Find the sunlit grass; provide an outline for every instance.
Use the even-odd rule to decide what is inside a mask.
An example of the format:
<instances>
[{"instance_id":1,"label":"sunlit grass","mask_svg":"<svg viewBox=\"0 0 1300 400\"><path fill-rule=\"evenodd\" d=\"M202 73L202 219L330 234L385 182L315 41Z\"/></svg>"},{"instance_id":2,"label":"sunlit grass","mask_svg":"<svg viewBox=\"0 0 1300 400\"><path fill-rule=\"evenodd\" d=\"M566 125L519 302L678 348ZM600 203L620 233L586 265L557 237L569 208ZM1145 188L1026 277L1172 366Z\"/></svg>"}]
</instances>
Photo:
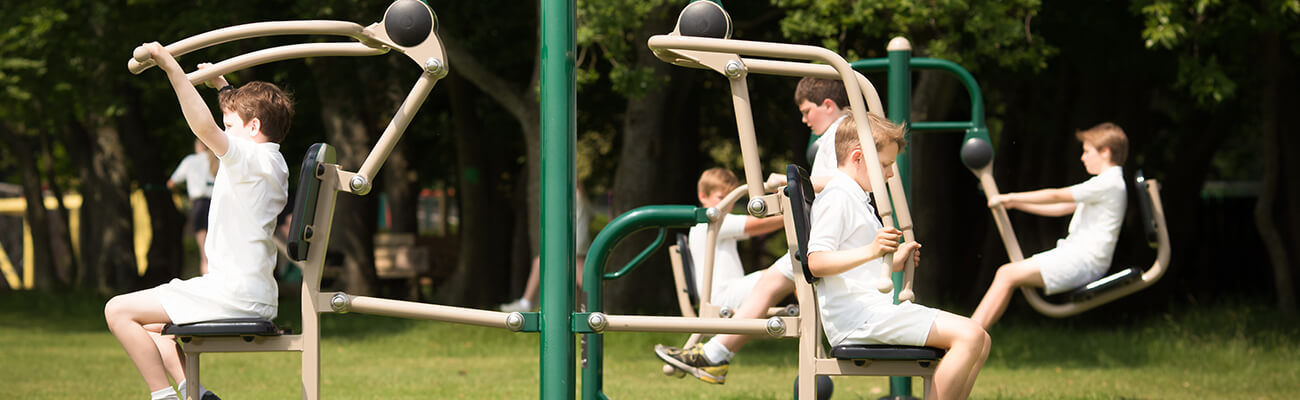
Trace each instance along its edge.
<instances>
[{"instance_id":1,"label":"sunlit grass","mask_svg":"<svg viewBox=\"0 0 1300 400\"><path fill-rule=\"evenodd\" d=\"M1281 321L1270 309L1246 303L1184 310L1166 314L1136 316L1091 314L1063 321L1028 315L1010 317L992 331L995 347L974 391L973 398L1096 399L1135 398L1214 398L1277 399L1300 398L1300 350L1297 323ZM539 392L538 335L442 323L348 314L323 316L323 397L337 399L471 398L475 399L536 398ZM147 398L142 380L102 322L102 298L84 295L62 296L10 292L0 294L0 372L0 397L18 399ZM732 365L727 384L721 386L663 376L650 348L656 343L680 344L685 335L646 333L611 333L606 336L605 392L612 398L641 399L715 398L732 399L790 398L797 363L794 340L760 340L743 350ZM299 397L299 359L295 353L215 354L203 356L205 385L229 399L286 399ZM836 377L836 399L876 399L889 392L885 378ZM284 304L283 324L297 326L295 304Z\"/></svg>"}]
</instances>

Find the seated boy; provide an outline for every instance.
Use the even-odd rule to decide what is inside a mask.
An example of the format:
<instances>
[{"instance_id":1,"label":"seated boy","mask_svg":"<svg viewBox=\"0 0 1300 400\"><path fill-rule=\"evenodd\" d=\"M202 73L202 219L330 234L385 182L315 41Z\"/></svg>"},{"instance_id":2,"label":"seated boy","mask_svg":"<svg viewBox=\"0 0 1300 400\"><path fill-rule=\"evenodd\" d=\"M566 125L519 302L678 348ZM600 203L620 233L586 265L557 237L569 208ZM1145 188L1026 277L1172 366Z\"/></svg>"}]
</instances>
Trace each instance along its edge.
<instances>
[{"instance_id":1,"label":"seated boy","mask_svg":"<svg viewBox=\"0 0 1300 400\"><path fill-rule=\"evenodd\" d=\"M166 377L169 372L184 392L185 378L176 343L159 336L156 332L167 322L179 324L233 318L273 319L277 315L278 289L273 273L277 255L271 236L276 218L287 202L288 167L279 150L279 142L287 135L294 111L292 99L273 84L255 81L238 88L227 86L224 78L218 77L209 83L220 88L219 102L223 115L223 124L218 126L206 105L177 62L165 48L155 42L144 45L172 85L186 120L193 132L221 161L212 192L208 241L209 274L186 280L175 279L158 287L112 297L105 306L106 323L142 376L154 400L179 399ZM215 399L214 395L200 387L202 399Z\"/></svg>"},{"instance_id":2,"label":"seated boy","mask_svg":"<svg viewBox=\"0 0 1300 400\"><path fill-rule=\"evenodd\" d=\"M1128 148L1126 134L1119 126L1108 122L1077 133L1076 137L1082 144L1081 160L1088 174L1095 175L1085 182L1064 188L1051 188L1028 192L1002 194L989 199L988 206L994 207L1000 204L1009 209L1017 209L1041 216L1061 216L1072 214L1067 236L1058 241L1056 248L1036 254L1028 259L1003 265L998 270L993 282L971 318L988 329L1004 312L1015 289L1024 286L1043 288L1048 295L1080 287L1101 277L1109 269L1119 231L1125 214L1127 199L1122 167Z\"/></svg>"},{"instance_id":3,"label":"seated boy","mask_svg":"<svg viewBox=\"0 0 1300 400\"><path fill-rule=\"evenodd\" d=\"M781 216L760 218L744 215L728 214L724 218L717 236L709 303L733 309L739 308L759 279L761 272L745 274L737 248L737 241L783 229L784 222ZM698 199L702 207L710 208L717 207L722 200L740 184L734 172L723 168L712 168L702 173L697 184ZM690 229L688 239L696 282L703 282L706 254L708 223L700 223Z\"/></svg>"}]
</instances>

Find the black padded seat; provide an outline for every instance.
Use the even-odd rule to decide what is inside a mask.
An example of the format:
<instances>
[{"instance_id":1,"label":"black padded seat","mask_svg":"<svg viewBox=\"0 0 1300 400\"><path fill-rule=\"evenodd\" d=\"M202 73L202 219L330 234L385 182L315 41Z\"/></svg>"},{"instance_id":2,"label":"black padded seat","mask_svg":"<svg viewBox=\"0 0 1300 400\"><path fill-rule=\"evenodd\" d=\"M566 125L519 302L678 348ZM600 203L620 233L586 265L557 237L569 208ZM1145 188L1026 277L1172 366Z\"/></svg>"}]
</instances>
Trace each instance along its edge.
<instances>
[{"instance_id":1,"label":"black padded seat","mask_svg":"<svg viewBox=\"0 0 1300 400\"><path fill-rule=\"evenodd\" d=\"M1115 288L1124 286L1130 283L1141 279L1144 271L1140 268L1132 267L1120 271L1095 281L1083 287L1067 293L1066 296L1071 302L1079 302L1091 299L1102 293Z\"/></svg>"},{"instance_id":2,"label":"black padded seat","mask_svg":"<svg viewBox=\"0 0 1300 400\"><path fill-rule=\"evenodd\" d=\"M832 357L840 359L855 360L859 359L882 360L940 360L945 354L947 350L930 347L891 345L871 345L860 344L856 345L849 345L835 346L830 353Z\"/></svg>"},{"instance_id":3,"label":"black padded seat","mask_svg":"<svg viewBox=\"0 0 1300 400\"><path fill-rule=\"evenodd\" d=\"M695 276L692 253L689 247L689 242L688 235L679 233L676 236L677 245L680 253L681 261L686 288L689 300L692 305L699 305L700 301Z\"/></svg>"},{"instance_id":4,"label":"black padded seat","mask_svg":"<svg viewBox=\"0 0 1300 400\"><path fill-rule=\"evenodd\" d=\"M168 324L162 329L162 334L184 337L223 337L240 336L250 339L254 336L281 336L284 332L271 321L258 318L237 318L231 319L208 321L179 325Z\"/></svg>"}]
</instances>

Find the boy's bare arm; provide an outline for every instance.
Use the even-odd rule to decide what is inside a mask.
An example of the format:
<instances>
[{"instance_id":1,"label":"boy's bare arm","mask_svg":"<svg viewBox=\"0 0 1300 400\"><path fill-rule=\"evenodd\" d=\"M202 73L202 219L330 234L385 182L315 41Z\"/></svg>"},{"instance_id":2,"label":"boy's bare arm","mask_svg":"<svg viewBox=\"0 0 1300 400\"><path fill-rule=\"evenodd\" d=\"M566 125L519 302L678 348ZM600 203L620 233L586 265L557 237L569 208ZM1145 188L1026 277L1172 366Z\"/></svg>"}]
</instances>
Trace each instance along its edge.
<instances>
[{"instance_id":1,"label":"boy's bare arm","mask_svg":"<svg viewBox=\"0 0 1300 400\"><path fill-rule=\"evenodd\" d=\"M832 276L845 272L869 261L883 257L887 253L896 251L899 245L898 241L902 232L894 228L887 228L878 231L872 243L868 245L857 248L833 251L821 251L808 254L808 268L814 275L819 277Z\"/></svg>"},{"instance_id":2,"label":"boy's bare arm","mask_svg":"<svg viewBox=\"0 0 1300 400\"><path fill-rule=\"evenodd\" d=\"M159 67L165 72L177 96L178 102L189 126L198 139L202 141L215 155L222 156L227 152L229 144L221 126L216 123L210 111L175 59L163 46L156 42L143 44Z\"/></svg>"},{"instance_id":3,"label":"boy's bare arm","mask_svg":"<svg viewBox=\"0 0 1300 400\"><path fill-rule=\"evenodd\" d=\"M1068 188L1048 188L1034 191L1002 194L989 199L988 204L990 208L1002 205L1009 209L1017 209L1043 216L1060 216L1072 213L1075 208L1073 195Z\"/></svg>"},{"instance_id":4,"label":"boy's bare arm","mask_svg":"<svg viewBox=\"0 0 1300 400\"><path fill-rule=\"evenodd\" d=\"M747 216L744 231L747 236L752 237L767 234L784 228L784 221L783 216L774 216L762 218Z\"/></svg>"},{"instance_id":5,"label":"boy's bare arm","mask_svg":"<svg viewBox=\"0 0 1300 400\"><path fill-rule=\"evenodd\" d=\"M1076 208L1076 204L1072 202L1067 203L1040 204L1024 203L1014 203L1014 208L1036 215L1050 217L1058 217L1072 214Z\"/></svg>"}]
</instances>

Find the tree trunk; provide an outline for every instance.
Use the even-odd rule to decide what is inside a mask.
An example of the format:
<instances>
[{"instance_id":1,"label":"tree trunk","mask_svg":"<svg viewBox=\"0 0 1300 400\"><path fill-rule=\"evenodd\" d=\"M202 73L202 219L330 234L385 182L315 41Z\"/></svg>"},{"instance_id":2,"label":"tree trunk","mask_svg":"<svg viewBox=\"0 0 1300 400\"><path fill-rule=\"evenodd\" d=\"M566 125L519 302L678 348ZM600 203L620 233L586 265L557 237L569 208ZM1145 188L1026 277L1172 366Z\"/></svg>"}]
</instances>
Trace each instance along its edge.
<instances>
[{"instance_id":1,"label":"tree trunk","mask_svg":"<svg viewBox=\"0 0 1300 400\"><path fill-rule=\"evenodd\" d=\"M648 90L638 97L629 98L624 116L622 145L613 183L612 215L618 215L644 205L670 203L673 199L672 181L668 183L677 154L668 150L673 135L681 135L681 129L666 130L668 102L675 80L684 70L659 60L646 47L639 47L634 68L649 68L652 76L670 78L665 82ZM649 259L630 276L608 282L607 310L614 312L642 311L666 306L671 303L671 280L666 268L655 266L666 261L661 257ZM620 268L644 249L655 238L651 232L642 232L623 241L616 247L605 268L609 270ZM642 44L650 36L672 30L675 14L667 13L668 5L651 12L634 41Z\"/></svg>"},{"instance_id":2,"label":"tree trunk","mask_svg":"<svg viewBox=\"0 0 1300 400\"><path fill-rule=\"evenodd\" d=\"M84 163L79 163L83 201L81 209L81 233L82 263L85 267L85 284L93 283L101 294L109 294L134 289L134 284L138 277L134 249L132 220L121 216L132 214L129 198L129 180L125 148L122 144L118 129L101 116L91 114L86 116L86 124L93 128L93 134L77 120L70 121L70 131L74 137L74 142L79 140L88 145L84 150Z\"/></svg>"},{"instance_id":3,"label":"tree trunk","mask_svg":"<svg viewBox=\"0 0 1300 400\"><path fill-rule=\"evenodd\" d=\"M4 142L14 144L14 153L18 159L17 163L22 177L22 190L26 203L25 213L26 223L30 230L32 246L33 284L36 289L47 290L56 286L56 274L54 270L54 259L50 243L50 228L48 211L45 207L44 195L41 184L37 161L29 150L34 147L27 138L6 123L0 123L0 137ZM29 278L24 276L24 280Z\"/></svg>"},{"instance_id":4,"label":"tree trunk","mask_svg":"<svg viewBox=\"0 0 1300 400\"><path fill-rule=\"evenodd\" d=\"M505 196L496 189L505 185L500 179L499 165L510 165L492 156L502 154L479 130L479 117L475 111L473 99L478 96L462 77L454 73L445 81L451 98L450 104L453 121L457 160L458 180L457 200L460 206L459 247L459 259L449 285L442 285L447 292L438 300L444 303L477 306L488 305L506 298L512 282L523 282L516 274L511 274L511 253L501 248L513 234L511 207ZM511 277L511 279L485 279L485 277ZM523 269L523 279L527 277L528 269Z\"/></svg>"},{"instance_id":5,"label":"tree trunk","mask_svg":"<svg viewBox=\"0 0 1300 400\"><path fill-rule=\"evenodd\" d=\"M1258 231L1268 253L1268 257L1274 273L1274 284L1279 310L1285 317L1294 317L1296 313L1296 300L1285 240L1276 225L1275 202L1279 196L1278 187L1280 180L1280 159L1277 110L1278 102L1277 92L1281 69L1280 41L1277 33L1270 32L1263 35L1264 56L1260 59L1261 75L1265 81L1259 105L1261 137L1261 157L1264 167L1258 200L1255 209L1255 220Z\"/></svg>"},{"instance_id":6,"label":"tree trunk","mask_svg":"<svg viewBox=\"0 0 1300 400\"><path fill-rule=\"evenodd\" d=\"M167 282L172 279L181 277L184 251L182 236L185 223L184 217L176 208L171 191L166 188L167 168L159 156L161 152L155 139L141 114L142 107L137 90L123 84L116 92L122 95L127 108L116 120L126 147L132 149L130 160L138 184L145 196L152 235L146 259L148 268L138 284L141 287L153 287ZM170 132L163 135L172 134L192 136L189 132Z\"/></svg>"},{"instance_id":7,"label":"tree trunk","mask_svg":"<svg viewBox=\"0 0 1300 400\"><path fill-rule=\"evenodd\" d=\"M377 202L375 193L362 196L349 193L340 193L337 200L330 247L339 250L343 255L344 272L340 284L340 289L354 295L374 295L378 286L378 278L375 271L373 247L377 215ZM321 106L322 123L329 143L337 149L339 165L346 171L355 171L359 169L376 141L377 136L362 116L374 115L374 110L367 109L363 91L354 85L336 85L333 89L319 91ZM309 63L309 68L319 82L360 82L355 62Z\"/></svg>"},{"instance_id":8,"label":"tree trunk","mask_svg":"<svg viewBox=\"0 0 1300 400\"><path fill-rule=\"evenodd\" d=\"M64 192L59 184L55 173L54 160L54 154L51 148L50 137L52 133L46 131L41 133L41 151L45 161L46 182L55 200L57 207L57 212L50 217L51 239L51 249L54 259L57 283L61 288L71 286L73 282L78 263L75 256L76 252L72 239L71 233L70 214L64 201Z\"/></svg>"}]
</instances>

